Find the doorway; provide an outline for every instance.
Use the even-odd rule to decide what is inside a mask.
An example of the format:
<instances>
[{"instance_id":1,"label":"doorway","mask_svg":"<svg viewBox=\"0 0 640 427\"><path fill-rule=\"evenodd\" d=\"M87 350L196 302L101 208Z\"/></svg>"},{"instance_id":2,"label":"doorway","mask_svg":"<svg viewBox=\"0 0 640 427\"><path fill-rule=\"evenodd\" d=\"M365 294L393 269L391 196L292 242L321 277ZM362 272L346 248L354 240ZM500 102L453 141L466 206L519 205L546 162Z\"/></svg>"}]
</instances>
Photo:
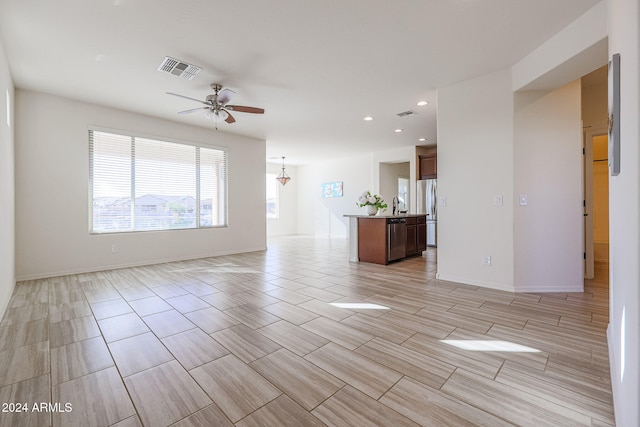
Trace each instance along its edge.
<instances>
[{"instance_id":1,"label":"doorway","mask_svg":"<svg viewBox=\"0 0 640 427\"><path fill-rule=\"evenodd\" d=\"M379 167L379 193L388 205L388 213L392 212L392 205L394 198L398 201L402 198L401 208L406 211L411 209L410 196L410 162L404 161L399 162L380 162Z\"/></svg>"},{"instance_id":2,"label":"doorway","mask_svg":"<svg viewBox=\"0 0 640 427\"><path fill-rule=\"evenodd\" d=\"M585 233L585 278L593 280L596 270L602 271L608 269L609 257L609 189L608 178L609 174L608 165L608 136L605 130L585 132Z\"/></svg>"}]
</instances>

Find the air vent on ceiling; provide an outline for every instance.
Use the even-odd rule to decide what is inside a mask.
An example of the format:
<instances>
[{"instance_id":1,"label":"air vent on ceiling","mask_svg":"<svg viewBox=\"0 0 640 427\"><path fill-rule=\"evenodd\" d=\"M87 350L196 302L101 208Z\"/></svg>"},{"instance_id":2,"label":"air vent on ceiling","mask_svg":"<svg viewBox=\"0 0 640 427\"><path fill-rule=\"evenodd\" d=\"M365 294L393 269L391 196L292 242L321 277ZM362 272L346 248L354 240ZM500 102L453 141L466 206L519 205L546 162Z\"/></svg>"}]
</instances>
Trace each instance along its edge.
<instances>
[{"instance_id":1,"label":"air vent on ceiling","mask_svg":"<svg viewBox=\"0 0 640 427\"><path fill-rule=\"evenodd\" d=\"M414 111L410 110L406 111L400 113L397 113L397 116L402 117L410 116L413 115L418 114Z\"/></svg>"},{"instance_id":2,"label":"air vent on ceiling","mask_svg":"<svg viewBox=\"0 0 640 427\"><path fill-rule=\"evenodd\" d=\"M185 78L191 80L203 69L201 68L167 56L164 59L158 68L158 71L165 72L176 76L180 76Z\"/></svg>"}]
</instances>

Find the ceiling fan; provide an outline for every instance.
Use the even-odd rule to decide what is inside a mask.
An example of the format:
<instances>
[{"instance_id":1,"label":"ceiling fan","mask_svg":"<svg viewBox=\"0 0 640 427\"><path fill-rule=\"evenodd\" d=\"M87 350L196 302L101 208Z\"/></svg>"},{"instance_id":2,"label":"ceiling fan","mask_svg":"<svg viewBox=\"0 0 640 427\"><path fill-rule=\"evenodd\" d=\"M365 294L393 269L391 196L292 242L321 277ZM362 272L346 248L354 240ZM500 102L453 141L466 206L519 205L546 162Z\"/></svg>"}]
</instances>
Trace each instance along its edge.
<instances>
[{"instance_id":1,"label":"ceiling fan","mask_svg":"<svg viewBox=\"0 0 640 427\"><path fill-rule=\"evenodd\" d=\"M258 114L263 114L265 109L254 107L228 104L236 93L232 90L227 88L223 89L221 84L213 83L210 87L215 93L207 96L204 101L175 93L167 92L167 94L191 100L203 104L205 106L178 112L178 114L187 114L199 111L203 112L207 118L213 119L216 123L224 121L230 124L236 121L230 112L238 112Z\"/></svg>"}]
</instances>

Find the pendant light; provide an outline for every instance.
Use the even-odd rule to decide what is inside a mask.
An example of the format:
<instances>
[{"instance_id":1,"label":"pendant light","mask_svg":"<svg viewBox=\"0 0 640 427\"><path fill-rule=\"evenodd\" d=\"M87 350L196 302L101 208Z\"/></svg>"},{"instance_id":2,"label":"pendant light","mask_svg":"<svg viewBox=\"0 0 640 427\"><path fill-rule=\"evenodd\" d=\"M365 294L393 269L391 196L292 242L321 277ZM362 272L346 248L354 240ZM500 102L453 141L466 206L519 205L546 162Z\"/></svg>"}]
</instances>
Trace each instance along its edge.
<instances>
[{"instance_id":1,"label":"pendant light","mask_svg":"<svg viewBox=\"0 0 640 427\"><path fill-rule=\"evenodd\" d=\"M285 170L284 161L285 157L283 155L282 158L282 171L276 178L283 186L287 184L291 179L286 173Z\"/></svg>"}]
</instances>

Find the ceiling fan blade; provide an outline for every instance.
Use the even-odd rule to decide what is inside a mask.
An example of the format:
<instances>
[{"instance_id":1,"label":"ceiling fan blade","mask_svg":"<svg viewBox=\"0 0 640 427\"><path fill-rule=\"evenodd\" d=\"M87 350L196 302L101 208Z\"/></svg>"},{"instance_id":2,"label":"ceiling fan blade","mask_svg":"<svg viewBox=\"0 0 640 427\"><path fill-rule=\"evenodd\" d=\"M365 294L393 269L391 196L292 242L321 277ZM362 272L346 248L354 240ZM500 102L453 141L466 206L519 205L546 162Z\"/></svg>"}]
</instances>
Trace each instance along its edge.
<instances>
[{"instance_id":1,"label":"ceiling fan blade","mask_svg":"<svg viewBox=\"0 0 640 427\"><path fill-rule=\"evenodd\" d=\"M200 107L196 108L183 111L178 112L178 114L187 114L198 111L205 110L209 109L209 107Z\"/></svg>"},{"instance_id":2,"label":"ceiling fan blade","mask_svg":"<svg viewBox=\"0 0 640 427\"><path fill-rule=\"evenodd\" d=\"M235 105L227 105L226 108L227 108L234 111L241 112L259 114L263 114L265 110L261 108L245 106Z\"/></svg>"},{"instance_id":3,"label":"ceiling fan blade","mask_svg":"<svg viewBox=\"0 0 640 427\"><path fill-rule=\"evenodd\" d=\"M219 104L224 105L226 105L232 98L235 94L234 90L224 88L226 89L223 89L219 92L217 100Z\"/></svg>"},{"instance_id":4,"label":"ceiling fan blade","mask_svg":"<svg viewBox=\"0 0 640 427\"><path fill-rule=\"evenodd\" d=\"M200 103L207 105L211 105L210 104L204 101L197 99L174 93L168 92L165 93L171 95L187 99Z\"/></svg>"},{"instance_id":5,"label":"ceiling fan blade","mask_svg":"<svg viewBox=\"0 0 640 427\"><path fill-rule=\"evenodd\" d=\"M234 117L229 113L227 112L228 113L228 117L224 120L229 124L234 123L236 121Z\"/></svg>"}]
</instances>

